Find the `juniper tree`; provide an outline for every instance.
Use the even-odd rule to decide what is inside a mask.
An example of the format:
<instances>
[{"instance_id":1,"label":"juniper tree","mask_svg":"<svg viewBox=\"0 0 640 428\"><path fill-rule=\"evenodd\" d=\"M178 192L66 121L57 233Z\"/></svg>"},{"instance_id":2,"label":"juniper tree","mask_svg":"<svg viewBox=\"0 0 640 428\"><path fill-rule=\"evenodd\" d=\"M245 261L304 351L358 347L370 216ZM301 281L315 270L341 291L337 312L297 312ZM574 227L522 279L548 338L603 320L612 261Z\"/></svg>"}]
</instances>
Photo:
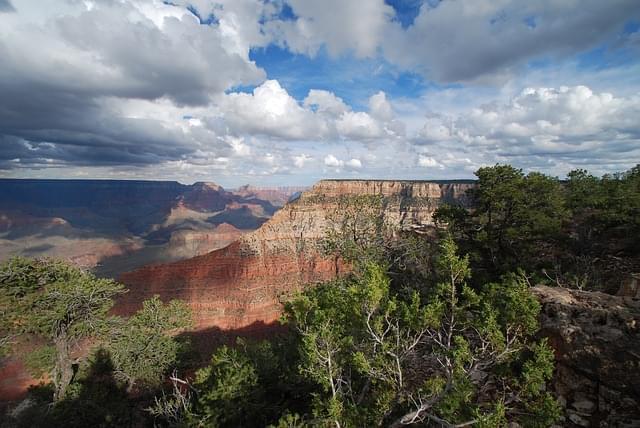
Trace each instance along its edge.
<instances>
[{"instance_id":1,"label":"juniper tree","mask_svg":"<svg viewBox=\"0 0 640 428\"><path fill-rule=\"evenodd\" d=\"M51 364L50 377L54 385L54 401L61 400L74 376L74 367L78 362L77 352L82 341L107 330L110 322L114 319L107 314L113 305L113 299L125 291L121 285L110 279L100 279L89 273L62 261L46 260L34 260L17 257L11 259L0 266L0 301L2 305L1 312L5 313L8 331L15 335L34 335L41 339L45 345L53 348L53 360Z\"/></svg>"},{"instance_id":2,"label":"juniper tree","mask_svg":"<svg viewBox=\"0 0 640 428\"><path fill-rule=\"evenodd\" d=\"M313 417L339 427L389 424L399 426L428 421L446 426L519 420L526 425L538 422L543 426L558 415L555 401L544 389L553 369L552 356L546 344L534 342L531 337L537 329L538 303L528 292L526 282L522 277L508 276L501 283L487 284L486 291L476 293L464 283L470 274L468 258L458 257L453 239L443 240L438 264L441 281L434 286L429 299L422 299L417 290L410 296L396 294L390 286L385 267L375 263L366 263L359 275L331 282L305 292L286 306L286 318L300 337L300 371L317 384L319 389L313 401ZM524 366L522 376L517 370Z\"/></svg>"},{"instance_id":3,"label":"juniper tree","mask_svg":"<svg viewBox=\"0 0 640 428\"><path fill-rule=\"evenodd\" d=\"M151 386L158 385L172 365L176 365L179 352L180 344L174 336L178 331L191 326L191 314L185 303L176 299L164 304L157 295L152 298L145 301L142 308L128 319L115 324L111 331L106 345L110 352L116 378L125 382L130 390L139 383Z\"/></svg>"}]
</instances>

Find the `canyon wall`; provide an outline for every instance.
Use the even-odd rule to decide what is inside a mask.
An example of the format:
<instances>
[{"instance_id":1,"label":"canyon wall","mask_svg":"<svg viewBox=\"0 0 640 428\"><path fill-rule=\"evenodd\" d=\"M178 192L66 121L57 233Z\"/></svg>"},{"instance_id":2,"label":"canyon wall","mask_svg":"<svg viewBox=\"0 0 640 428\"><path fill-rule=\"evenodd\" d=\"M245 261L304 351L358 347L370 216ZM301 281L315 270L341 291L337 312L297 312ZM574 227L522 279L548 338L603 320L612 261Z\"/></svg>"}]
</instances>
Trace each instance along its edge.
<instances>
[{"instance_id":1,"label":"canyon wall","mask_svg":"<svg viewBox=\"0 0 640 428\"><path fill-rule=\"evenodd\" d=\"M472 182L389 181L383 180L323 180L286 205L256 231L246 234L227 247L198 257L173 263L150 266L122 275L120 279L131 290L119 304L118 310L124 314L136 311L144 300L158 293L163 299L179 298L188 302L195 316L196 330L219 329L244 329L272 323L280 316L282 299L306 284L333 278L340 268L333 260L324 257L317 247L327 228L329 213L335 212L341 202L352 197L366 195L382 197L385 220L397 227L406 229L431 225L433 212L443 202L466 204L466 190L473 186Z\"/></svg>"}]
</instances>

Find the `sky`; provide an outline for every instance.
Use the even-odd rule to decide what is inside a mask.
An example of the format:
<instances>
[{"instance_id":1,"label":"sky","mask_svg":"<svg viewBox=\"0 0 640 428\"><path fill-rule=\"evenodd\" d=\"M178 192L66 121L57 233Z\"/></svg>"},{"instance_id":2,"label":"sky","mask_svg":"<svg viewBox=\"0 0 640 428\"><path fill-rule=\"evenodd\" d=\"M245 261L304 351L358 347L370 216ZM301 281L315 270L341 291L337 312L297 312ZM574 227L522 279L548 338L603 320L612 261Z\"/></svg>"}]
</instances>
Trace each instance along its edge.
<instances>
[{"instance_id":1,"label":"sky","mask_svg":"<svg viewBox=\"0 0 640 428\"><path fill-rule=\"evenodd\" d=\"M177 180L181 182L212 181L231 188L247 183L259 186L310 185L323 178L434 179L472 178L478 168L500 163L561 177L580 167L598 175L629 169L640 162L640 0L625 0L190 0L0 0L0 178L97 178Z\"/></svg>"}]
</instances>

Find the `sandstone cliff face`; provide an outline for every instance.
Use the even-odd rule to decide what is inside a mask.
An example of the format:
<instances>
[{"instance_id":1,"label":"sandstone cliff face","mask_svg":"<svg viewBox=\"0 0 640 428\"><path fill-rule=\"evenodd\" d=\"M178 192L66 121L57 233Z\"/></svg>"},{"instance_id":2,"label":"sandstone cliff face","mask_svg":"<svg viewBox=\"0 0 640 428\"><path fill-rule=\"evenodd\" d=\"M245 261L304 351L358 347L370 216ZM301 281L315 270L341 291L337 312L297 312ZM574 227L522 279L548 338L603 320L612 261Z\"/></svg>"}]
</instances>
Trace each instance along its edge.
<instances>
[{"instance_id":1,"label":"sandstone cliff face","mask_svg":"<svg viewBox=\"0 0 640 428\"><path fill-rule=\"evenodd\" d=\"M542 303L541 334L547 337L556 354L556 372L554 378L554 389L565 409L565 421L560 425L568 427L640 427L640 300L597 293L539 286L532 289Z\"/></svg>"},{"instance_id":2,"label":"sandstone cliff face","mask_svg":"<svg viewBox=\"0 0 640 428\"><path fill-rule=\"evenodd\" d=\"M194 313L197 329L201 330L209 328L238 329L257 324L274 322L280 315L282 297L306 284L333 278L340 266L336 266L335 261L324 258L317 250L316 244L324 235L327 225L327 214L335 209L341 198L359 195L379 195L384 197L384 215L388 221L402 228L431 224L433 211L443 202L466 202L465 191L474 184L467 182L425 182L357 180L324 180L285 206L256 231L246 234L227 247L196 258L170 264L150 266L124 275L120 279L131 289L119 306L119 312L128 313L137 310L143 300L157 293L164 299L181 298L188 302Z\"/></svg>"}]
</instances>

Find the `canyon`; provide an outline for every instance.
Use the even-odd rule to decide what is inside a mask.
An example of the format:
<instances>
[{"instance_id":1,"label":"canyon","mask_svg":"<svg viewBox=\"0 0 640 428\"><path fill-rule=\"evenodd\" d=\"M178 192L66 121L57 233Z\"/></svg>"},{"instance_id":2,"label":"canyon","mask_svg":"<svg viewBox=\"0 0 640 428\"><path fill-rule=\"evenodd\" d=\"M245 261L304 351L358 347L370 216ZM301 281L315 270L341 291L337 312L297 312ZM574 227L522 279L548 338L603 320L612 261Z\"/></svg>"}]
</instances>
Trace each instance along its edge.
<instances>
[{"instance_id":1,"label":"canyon","mask_svg":"<svg viewBox=\"0 0 640 428\"><path fill-rule=\"evenodd\" d=\"M143 301L156 294L165 299L177 298L186 301L192 309L195 320L195 330L220 329L224 330L259 329L276 321L280 314L282 300L306 284L334 277L340 268L336 261L326 256L317 248L331 222L331 214L340 209L340 204L352 197L372 196L381 198L384 220L395 228L412 229L433 226L432 214L443 203L467 204L466 192L474 183L469 181L431 182L421 181L349 180L323 180L287 204L257 230L243 235L235 242L224 248L193 258L173 263L148 266L122 275L119 279L132 291L125 296L118 306L120 313L127 314L136 311Z\"/></svg>"},{"instance_id":2,"label":"canyon","mask_svg":"<svg viewBox=\"0 0 640 428\"><path fill-rule=\"evenodd\" d=\"M194 313L194 328L187 334L193 337L195 346L205 349L235 335L263 335L277 329L283 301L306 286L332 278L349 268L322 252L322 240L346 212L345 208L366 210L365 206L349 206L350 199L360 204L366 197L379 198L381 214L385 223L398 230L409 230L426 233L433 229L433 212L444 203L470 206L467 191L475 185L471 181L322 180L305 192L289 190L288 202L279 210L276 205L285 198L274 190L260 191L247 187L234 194L210 183L200 183L174 196L164 214L153 219L147 227L146 240L168 239L178 248L190 247L180 255L184 259L165 263L155 262L119 275L119 280L131 290L116 304L115 313L128 315L138 310L145 299L158 294L164 301L175 298L184 300ZM556 369L551 387L563 406L563 426L576 427L603 426L640 426L637 410L640 397L638 374L640 370L640 309L638 305L637 276L632 276L623 285L619 296L593 292L536 286L531 289L541 304L541 337L547 338L556 355ZM0 369L0 395L3 399L20 397L28 385L34 383L18 360L11 360ZM47 222L40 212L30 212L28 217L0 220L0 229L8 225L38 229L42 235L67 233L78 224L72 218ZM218 234L208 235L173 225L194 224L207 224ZM198 254L187 258L190 251Z\"/></svg>"},{"instance_id":3,"label":"canyon","mask_svg":"<svg viewBox=\"0 0 640 428\"><path fill-rule=\"evenodd\" d=\"M188 302L195 316L194 334L207 345L219 335L256 334L275 326L285 299L305 285L335 277L344 267L327 258L317 246L345 207L345 199L372 196L381 198L384 221L398 229L421 231L433 227L433 212L443 203L468 205L467 190L474 186L473 182L422 182L363 180L323 180L287 204L256 231L244 235L228 247L191 259L169 264L149 266L122 276L122 281L133 290L119 305L124 314L139 308L142 300L157 293L164 298L180 298ZM637 375L640 371L640 313L633 280L619 297L602 293L537 286L531 289L541 304L541 337L546 337L555 352L556 368L551 388L561 404L563 413L561 425L571 427L619 426L632 427L640 425L637 411L640 398Z\"/></svg>"},{"instance_id":4,"label":"canyon","mask_svg":"<svg viewBox=\"0 0 640 428\"><path fill-rule=\"evenodd\" d=\"M172 261L193 257L225 246L236 240L243 234L259 227L299 188L250 188L244 185L239 193L225 189L214 183L199 182L189 185L166 181L114 180L25 180L1 179L0 184L0 260L5 260L13 255L62 258L82 267L90 269L102 276L114 276L147 264Z\"/></svg>"}]
</instances>

